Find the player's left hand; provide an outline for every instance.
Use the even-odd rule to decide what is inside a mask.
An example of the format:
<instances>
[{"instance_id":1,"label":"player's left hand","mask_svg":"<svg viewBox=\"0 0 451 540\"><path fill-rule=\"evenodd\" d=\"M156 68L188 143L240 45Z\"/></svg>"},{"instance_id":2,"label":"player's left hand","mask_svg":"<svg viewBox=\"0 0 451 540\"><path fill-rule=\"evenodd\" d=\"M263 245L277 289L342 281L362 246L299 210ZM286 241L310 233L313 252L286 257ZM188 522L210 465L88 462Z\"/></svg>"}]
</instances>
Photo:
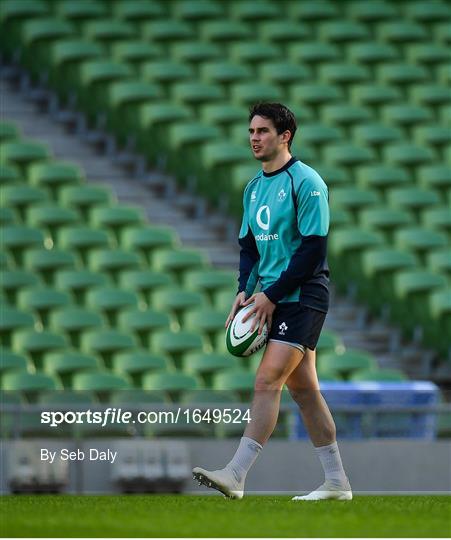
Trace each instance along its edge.
<instances>
[{"instance_id":1,"label":"player's left hand","mask_svg":"<svg viewBox=\"0 0 451 540\"><path fill-rule=\"evenodd\" d=\"M265 322L267 323L268 328L268 332L270 331L272 322L272 315L276 307L276 305L272 303L264 293L260 292L253 295L242 304L242 306L246 306L254 302L256 302L254 306L246 315L242 320L244 322L250 318L255 313L255 317L250 331L254 331L258 321L259 323L258 335L262 333Z\"/></svg>"}]
</instances>

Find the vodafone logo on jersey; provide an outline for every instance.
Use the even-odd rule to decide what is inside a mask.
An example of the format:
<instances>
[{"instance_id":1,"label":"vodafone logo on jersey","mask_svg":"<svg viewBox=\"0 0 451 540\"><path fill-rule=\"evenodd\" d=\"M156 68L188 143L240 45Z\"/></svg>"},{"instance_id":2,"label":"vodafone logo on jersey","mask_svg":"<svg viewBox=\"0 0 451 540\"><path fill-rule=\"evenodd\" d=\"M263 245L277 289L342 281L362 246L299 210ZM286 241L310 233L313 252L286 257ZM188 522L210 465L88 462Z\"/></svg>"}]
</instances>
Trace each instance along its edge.
<instances>
[{"instance_id":1,"label":"vodafone logo on jersey","mask_svg":"<svg viewBox=\"0 0 451 540\"><path fill-rule=\"evenodd\" d=\"M259 227L265 231L269 230L271 216L270 209L268 205L264 205L259 208L256 214L256 220ZM278 240L280 235L276 234L266 234L262 233L254 236L256 241L263 241Z\"/></svg>"}]
</instances>

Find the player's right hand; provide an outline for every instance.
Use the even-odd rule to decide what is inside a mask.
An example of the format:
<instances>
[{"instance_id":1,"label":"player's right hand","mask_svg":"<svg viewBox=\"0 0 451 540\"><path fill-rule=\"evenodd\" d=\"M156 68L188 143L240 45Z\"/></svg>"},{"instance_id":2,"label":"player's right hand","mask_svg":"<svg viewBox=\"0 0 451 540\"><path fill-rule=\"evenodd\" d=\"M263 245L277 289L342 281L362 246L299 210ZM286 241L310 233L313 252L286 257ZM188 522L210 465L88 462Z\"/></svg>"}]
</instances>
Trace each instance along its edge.
<instances>
[{"instance_id":1,"label":"player's right hand","mask_svg":"<svg viewBox=\"0 0 451 540\"><path fill-rule=\"evenodd\" d=\"M225 328L227 328L230 323L233 319L240 306L244 303L246 299L246 295L245 291L241 291L243 292L238 293L233 304L230 312L225 323Z\"/></svg>"}]
</instances>

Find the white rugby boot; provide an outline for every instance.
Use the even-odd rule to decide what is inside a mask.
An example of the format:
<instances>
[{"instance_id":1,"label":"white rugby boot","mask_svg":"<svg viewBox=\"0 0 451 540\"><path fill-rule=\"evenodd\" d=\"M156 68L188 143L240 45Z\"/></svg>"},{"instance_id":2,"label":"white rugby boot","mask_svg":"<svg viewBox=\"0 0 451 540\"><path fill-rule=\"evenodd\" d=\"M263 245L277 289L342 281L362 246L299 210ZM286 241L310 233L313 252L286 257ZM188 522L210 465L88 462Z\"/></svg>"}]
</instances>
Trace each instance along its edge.
<instances>
[{"instance_id":1,"label":"white rugby boot","mask_svg":"<svg viewBox=\"0 0 451 540\"><path fill-rule=\"evenodd\" d=\"M331 499L345 501L352 500L353 496L350 484L347 478L345 482L327 480L315 490L308 494L303 496L296 496L291 499L293 501L314 501Z\"/></svg>"},{"instance_id":2,"label":"white rugby boot","mask_svg":"<svg viewBox=\"0 0 451 540\"><path fill-rule=\"evenodd\" d=\"M208 471L199 467L195 467L193 470L193 478L199 482L199 485L203 484L208 487L220 491L225 497L233 499L239 499L243 498L244 492L244 480L238 481L232 469L225 468L220 470Z\"/></svg>"}]
</instances>

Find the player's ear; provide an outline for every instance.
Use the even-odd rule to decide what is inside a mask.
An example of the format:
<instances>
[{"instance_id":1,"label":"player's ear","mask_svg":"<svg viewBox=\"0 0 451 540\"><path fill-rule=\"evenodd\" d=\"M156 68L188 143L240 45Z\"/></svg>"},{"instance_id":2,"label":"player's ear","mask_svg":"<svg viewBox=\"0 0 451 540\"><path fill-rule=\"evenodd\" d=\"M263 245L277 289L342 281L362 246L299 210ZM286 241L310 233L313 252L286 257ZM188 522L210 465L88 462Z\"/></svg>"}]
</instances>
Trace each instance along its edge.
<instances>
[{"instance_id":1,"label":"player's ear","mask_svg":"<svg viewBox=\"0 0 451 540\"><path fill-rule=\"evenodd\" d=\"M291 133L290 130L285 130L281 135L282 139L282 143L287 143L289 142L291 137Z\"/></svg>"}]
</instances>

